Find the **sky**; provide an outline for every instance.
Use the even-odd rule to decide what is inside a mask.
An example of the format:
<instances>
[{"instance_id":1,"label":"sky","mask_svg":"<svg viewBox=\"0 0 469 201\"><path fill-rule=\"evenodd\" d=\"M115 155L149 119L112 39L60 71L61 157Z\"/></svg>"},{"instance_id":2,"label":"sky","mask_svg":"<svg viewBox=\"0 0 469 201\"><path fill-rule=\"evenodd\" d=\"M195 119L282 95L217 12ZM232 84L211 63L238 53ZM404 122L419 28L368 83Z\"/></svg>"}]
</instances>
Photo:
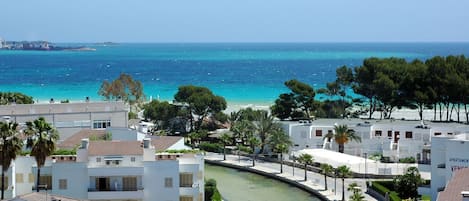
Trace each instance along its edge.
<instances>
[{"instance_id":1,"label":"sky","mask_svg":"<svg viewBox=\"0 0 469 201\"><path fill-rule=\"evenodd\" d=\"M204 42L469 42L469 0L396 0L390 1L368 0L166 0L41 0L0 0L0 36L6 40L46 40L54 42L161 42L165 43Z\"/></svg>"}]
</instances>

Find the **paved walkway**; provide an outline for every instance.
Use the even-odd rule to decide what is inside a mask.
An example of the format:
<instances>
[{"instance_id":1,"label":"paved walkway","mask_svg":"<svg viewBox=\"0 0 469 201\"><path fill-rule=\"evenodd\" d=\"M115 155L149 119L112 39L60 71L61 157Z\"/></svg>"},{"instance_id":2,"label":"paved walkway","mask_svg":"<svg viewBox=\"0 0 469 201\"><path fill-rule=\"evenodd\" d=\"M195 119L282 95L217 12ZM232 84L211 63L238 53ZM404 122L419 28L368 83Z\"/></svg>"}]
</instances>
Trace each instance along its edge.
<instances>
[{"instance_id":1,"label":"paved walkway","mask_svg":"<svg viewBox=\"0 0 469 201\"><path fill-rule=\"evenodd\" d=\"M280 164L259 160L255 160L255 167L252 167L252 160L248 157L241 156L239 160L238 155L226 155L226 159L227 160L223 161L223 154L213 153L207 153L205 157L206 160L216 161L238 166L242 167L246 167L250 168L267 173L273 174L307 186L315 190L330 200L342 200L342 182L340 178L337 178L336 183L334 178L328 177L327 180L328 189L326 192L324 185L324 175L309 171L307 171L307 181L304 181L304 169L294 168L291 166L283 165L283 174L280 174ZM366 191L365 179L349 178L351 179L345 179L345 200L347 200L352 193L347 191L348 185L354 182L361 186L362 192ZM363 193L365 196L365 200L377 200L367 194ZM333 189L337 189L336 193Z\"/></svg>"}]
</instances>

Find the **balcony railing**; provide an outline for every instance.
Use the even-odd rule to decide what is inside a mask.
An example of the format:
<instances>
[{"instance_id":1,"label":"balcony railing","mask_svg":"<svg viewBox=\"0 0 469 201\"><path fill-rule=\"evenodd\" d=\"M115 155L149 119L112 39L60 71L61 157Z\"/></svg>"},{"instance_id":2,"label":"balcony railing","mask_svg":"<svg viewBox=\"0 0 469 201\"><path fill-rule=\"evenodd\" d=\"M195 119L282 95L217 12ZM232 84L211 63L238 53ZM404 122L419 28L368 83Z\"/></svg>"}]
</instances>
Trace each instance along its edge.
<instances>
[{"instance_id":1,"label":"balcony railing","mask_svg":"<svg viewBox=\"0 0 469 201\"><path fill-rule=\"evenodd\" d=\"M101 192L118 191L142 191L145 189L142 187L130 187L131 188L114 189L116 188L104 189L88 188L88 192Z\"/></svg>"}]
</instances>

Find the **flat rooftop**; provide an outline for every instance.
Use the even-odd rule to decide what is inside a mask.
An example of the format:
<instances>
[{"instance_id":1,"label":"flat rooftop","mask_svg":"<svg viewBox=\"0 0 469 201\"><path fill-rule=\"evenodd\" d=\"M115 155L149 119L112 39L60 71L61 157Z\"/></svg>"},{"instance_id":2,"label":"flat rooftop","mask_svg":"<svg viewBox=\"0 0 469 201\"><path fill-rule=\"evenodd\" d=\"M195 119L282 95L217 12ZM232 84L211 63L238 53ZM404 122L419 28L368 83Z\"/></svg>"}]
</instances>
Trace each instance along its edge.
<instances>
[{"instance_id":1,"label":"flat rooftop","mask_svg":"<svg viewBox=\"0 0 469 201\"><path fill-rule=\"evenodd\" d=\"M1 105L0 108L0 116L21 115L26 115L49 114L53 113L58 114L74 113L97 112L127 111L128 107L124 102L118 101L110 101L108 102L67 103L33 104L23 104Z\"/></svg>"}]
</instances>

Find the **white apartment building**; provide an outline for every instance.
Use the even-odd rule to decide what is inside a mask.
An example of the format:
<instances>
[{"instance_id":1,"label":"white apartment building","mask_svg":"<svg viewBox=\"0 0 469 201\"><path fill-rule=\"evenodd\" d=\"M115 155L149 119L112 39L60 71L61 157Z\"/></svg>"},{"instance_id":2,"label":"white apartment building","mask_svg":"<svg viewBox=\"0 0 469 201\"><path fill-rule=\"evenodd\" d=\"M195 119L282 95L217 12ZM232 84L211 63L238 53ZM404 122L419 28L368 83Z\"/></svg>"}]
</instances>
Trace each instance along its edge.
<instances>
[{"instance_id":1,"label":"white apartment building","mask_svg":"<svg viewBox=\"0 0 469 201\"><path fill-rule=\"evenodd\" d=\"M319 119L312 121L281 122L285 131L290 137L294 145L291 150L296 151L304 149L311 149L322 148L337 151L339 146L333 141L329 142L323 137L329 132L334 132L334 125L345 125L354 130L357 135L361 137L361 143L352 141L346 144L344 151L347 155L364 156L365 153L369 155L379 153L393 161L397 161L400 158L413 157L421 161L430 161L430 147L433 136L452 136L457 134L469 132L469 126L463 124L451 123L428 123L424 124L419 121L387 120L372 120L350 119Z\"/></svg>"},{"instance_id":2,"label":"white apartment building","mask_svg":"<svg viewBox=\"0 0 469 201\"><path fill-rule=\"evenodd\" d=\"M60 103L38 104L22 104L0 105L0 120L7 120L16 122L23 126L28 121L32 121L40 117L44 117L46 121L54 126L58 131L60 135L60 139L64 140L83 129L104 129L108 127L128 127L128 115L129 107L123 102L84 102L80 103Z\"/></svg>"},{"instance_id":3,"label":"white apartment building","mask_svg":"<svg viewBox=\"0 0 469 201\"><path fill-rule=\"evenodd\" d=\"M46 162L45 166L41 168L40 187L41 191L47 188L49 193L81 200L116 200L155 201L159 200L166 201L199 201L204 200L204 165L203 154L182 154L156 153L157 150L166 149L185 148L179 144L184 141L181 137L165 137L145 138L141 141L128 138L117 140L113 137L114 141L91 141L87 139L82 139L76 156L52 156ZM36 188L34 179L37 173L36 163L33 157L19 157L7 173L8 180L6 197L9 198L30 193Z\"/></svg>"},{"instance_id":4,"label":"white apartment building","mask_svg":"<svg viewBox=\"0 0 469 201\"><path fill-rule=\"evenodd\" d=\"M438 136L432 137L431 158L432 158L431 171L431 186L432 200L437 200L440 192L444 190L448 183L454 175L454 172L457 170L469 167L469 134L458 134L460 135L448 136ZM465 181L467 186L469 183L469 181Z\"/></svg>"}]
</instances>

